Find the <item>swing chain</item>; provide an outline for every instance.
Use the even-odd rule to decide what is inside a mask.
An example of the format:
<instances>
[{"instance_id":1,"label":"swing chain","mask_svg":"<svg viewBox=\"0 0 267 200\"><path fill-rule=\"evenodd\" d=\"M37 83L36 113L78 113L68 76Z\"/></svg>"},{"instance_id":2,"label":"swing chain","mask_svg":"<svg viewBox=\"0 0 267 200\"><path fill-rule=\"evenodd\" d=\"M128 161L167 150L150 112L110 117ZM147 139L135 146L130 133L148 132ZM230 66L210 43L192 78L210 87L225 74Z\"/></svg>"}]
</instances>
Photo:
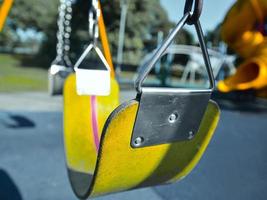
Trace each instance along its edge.
<instances>
[{"instance_id":1,"label":"swing chain","mask_svg":"<svg viewBox=\"0 0 267 200\"><path fill-rule=\"evenodd\" d=\"M60 0L60 4L58 8L59 14L57 22L58 27L57 38L56 52L57 54L55 61L56 63L65 62L66 65L67 63L67 66L71 66L71 63L69 58L70 44L71 27L70 22L72 18L72 0Z\"/></svg>"},{"instance_id":2,"label":"swing chain","mask_svg":"<svg viewBox=\"0 0 267 200\"><path fill-rule=\"evenodd\" d=\"M65 0L66 2L66 12L64 24L65 29L64 38L64 60L68 66L72 66L69 56L70 48L70 38L72 29L71 28L72 10L72 0Z\"/></svg>"},{"instance_id":3,"label":"swing chain","mask_svg":"<svg viewBox=\"0 0 267 200\"><path fill-rule=\"evenodd\" d=\"M64 36L64 25L65 7L64 0L60 0L60 3L58 9L59 14L58 17L57 23L58 27L57 38L56 53L57 51L56 61L59 62L62 60L63 60L63 54Z\"/></svg>"},{"instance_id":4,"label":"swing chain","mask_svg":"<svg viewBox=\"0 0 267 200\"><path fill-rule=\"evenodd\" d=\"M99 36L98 20L100 15L100 10L98 4L98 0L92 0L91 8L89 10L89 34L92 38L93 40L93 44L95 45Z\"/></svg>"},{"instance_id":5,"label":"swing chain","mask_svg":"<svg viewBox=\"0 0 267 200\"><path fill-rule=\"evenodd\" d=\"M196 24L198 21L201 15L203 6L203 0L186 0L184 10L184 14L189 13L190 13L190 17L188 18L186 23L189 25ZM194 9L193 6L193 2L194 4Z\"/></svg>"}]
</instances>

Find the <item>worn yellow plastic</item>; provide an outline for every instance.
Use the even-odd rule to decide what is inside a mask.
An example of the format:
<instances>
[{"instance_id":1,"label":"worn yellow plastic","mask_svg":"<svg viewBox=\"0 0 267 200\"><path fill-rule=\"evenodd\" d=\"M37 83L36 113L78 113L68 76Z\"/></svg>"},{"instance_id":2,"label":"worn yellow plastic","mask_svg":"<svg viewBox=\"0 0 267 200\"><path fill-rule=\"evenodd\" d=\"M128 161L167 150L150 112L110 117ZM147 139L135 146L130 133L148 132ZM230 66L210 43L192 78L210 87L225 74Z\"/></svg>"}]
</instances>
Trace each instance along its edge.
<instances>
[{"instance_id":1,"label":"worn yellow plastic","mask_svg":"<svg viewBox=\"0 0 267 200\"><path fill-rule=\"evenodd\" d=\"M76 88L76 78L75 74L71 74L65 82L64 91L64 130L66 141L65 139L66 154L73 158L67 162L71 165L79 166L80 158L84 157L88 157L92 160L96 161L96 154L91 152L96 150L93 138L92 129L92 120L91 115L92 109L90 96L81 96L77 95ZM96 96L97 104L97 112L98 128L100 134L103 127L106 120L110 114L119 104L119 87L117 81L111 77L111 92L109 96ZM92 170L92 166L87 162L85 165L81 163L82 168L78 168L78 170L86 172ZM75 145L75 150L79 153L78 157L73 150L72 152L72 145ZM77 142L78 146L77 144L72 142Z\"/></svg>"},{"instance_id":2,"label":"worn yellow plastic","mask_svg":"<svg viewBox=\"0 0 267 200\"><path fill-rule=\"evenodd\" d=\"M218 83L218 89L222 92L229 92L235 90L261 89L267 86L267 39L260 31L256 31L255 28L256 24L263 24L267 16L267 0L238 0L232 7L228 13L223 23L222 28L221 34L224 41L237 53L245 60L238 68L235 74L231 76L225 80Z\"/></svg>"},{"instance_id":3,"label":"worn yellow plastic","mask_svg":"<svg viewBox=\"0 0 267 200\"><path fill-rule=\"evenodd\" d=\"M64 140L67 168L70 181L73 189L77 196L83 199L136 188L149 186L172 182L183 178L196 166L208 145L216 128L219 118L219 110L215 102L210 102L207 109L199 130L194 139L190 141L159 145L151 147L136 149L130 148L130 140L138 107L138 101L134 100L125 103L119 106L119 86L115 79L114 69L112 70L111 77L111 95L103 97L78 96L76 92L76 85L75 74L70 75L65 82L64 89ZM100 34L105 56L112 69L113 65L104 24L102 13L99 22ZM93 123L93 107L96 107L98 135L95 135ZM96 145L96 138L101 141L99 146ZM94 98L96 98L96 103L92 103Z\"/></svg>"},{"instance_id":4,"label":"worn yellow plastic","mask_svg":"<svg viewBox=\"0 0 267 200\"><path fill-rule=\"evenodd\" d=\"M100 15L98 22L102 47L103 47L104 55L108 63L111 70L111 92L109 96L96 96L96 103L92 102L92 96L81 96L77 95L76 88L76 74L71 74L65 82L64 89L64 106L65 110L64 115L64 124L70 124L65 130L65 137L70 137L71 139L66 141L78 141L76 142L82 146L75 150L82 153L77 157L72 155L73 151L67 151L72 148L68 148L72 143L65 142L66 148L66 154L71 156L73 160L69 160L69 164L75 163L76 165L80 161L80 157L90 157L90 160L96 161L96 151L98 151L97 145L95 141L96 137L93 133L93 124L92 126L93 117L96 117L98 132L98 138L100 138L100 134L104 124L106 120L109 115L119 104L119 86L115 78L114 68L111 54L110 50L105 26L102 12L100 3L99 1ZM87 162L82 168L85 172L93 170L92 166ZM83 138L79 137L75 138L75 136L83 136L88 132L88 137L91 136L91 139L81 141L76 139ZM69 107L79 112L67 112L69 111ZM96 106L96 111L93 115L93 107ZM90 152L95 151L94 154ZM75 132L76 135L71 133Z\"/></svg>"},{"instance_id":5,"label":"worn yellow plastic","mask_svg":"<svg viewBox=\"0 0 267 200\"><path fill-rule=\"evenodd\" d=\"M81 198L93 197L136 188L168 183L182 179L196 166L208 145L215 131L219 118L220 113L216 103L210 101L199 130L194 139L190 141L172 143L142 148L134 149L130 147L130 140L138 107L138 101L134 100L125 103L116 108L108 118L108 116L118 103L109 105L109 98L114 98L117 94L118 90L116 85L110 97L97 97L99 102L107 107L99 107L99 121L102 123L98 126L102 132L99 151L96 151L92 135L92 128L90 122L90 116L89 97L76 96L75 85L75 76L71 75L66 81L64 92L64 138L66 157L66 161L70 179L74 192Z\"/></svg>"},{"instance_id":6,"label":"worn yellow plastic","mask_svg":"<svg viewBox=\"0 0 267 200\"><path fill-rule=\"evenodd\" d=\"M0 32L1 32L4 26L6 19L11 8L13 3L13 0L4 0L0 6Z\"/></svg>"}]
</instances>

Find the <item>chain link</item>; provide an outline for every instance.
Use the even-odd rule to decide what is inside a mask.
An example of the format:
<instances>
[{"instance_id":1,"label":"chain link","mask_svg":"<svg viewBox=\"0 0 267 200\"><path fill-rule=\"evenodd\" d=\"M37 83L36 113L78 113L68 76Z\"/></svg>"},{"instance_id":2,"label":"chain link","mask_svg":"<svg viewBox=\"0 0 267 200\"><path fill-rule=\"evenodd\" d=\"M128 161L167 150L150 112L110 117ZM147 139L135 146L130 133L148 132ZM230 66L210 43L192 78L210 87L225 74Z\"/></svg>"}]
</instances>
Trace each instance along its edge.
<instances>
[{"instance_id":1,"label":"chain link","mask_svg":"<svg viewBox=\"0 0 267 200\"><path fill-rule=\"evenodd\" d=\"M56 52L57 54L56 58L56 62L64 62L67 66L71 66L71 62L69 57L70 47L70 40L71 30L72 8L72 0L60 0L60 3L58 9L59 14L58 17L57 23L58 27L57 38Z\"/></svg>"},{"instance_id":2,"label":"chain link","mask_svg":"<svg viewBox=\"0 0 267 200\"><path fill-rule=\"evenodd\" d=\"M190 13L190 17L187 21L187 24L192 25L197 23L198 22L202 12L203 2L203 0L186 0L184 10L184 14L189 13Z\"/></svg>"},{"instance_id":3,"label":"chain link","mask_svg":"<svg viewBox=\"0 0 267 200\"><path fill-rule=\"evenodd\" d=\"M71 28L72 10L72 0L65 0L66 8L66 12L64 24L65 29L64 38L64 58L63 58L65 62L68 66L70 66L72 65L69 57L70 51L70 38L72 29Z\"/></svg>"},{"instance_id":4,"label":"chain link","mask_svg":"<svg viewBox=\"0 0 267 200\"><path fill-rule=\"evenodd\" d=\"M94 44L96 43L99 36L98 20L100 15L100 10L98 5L98 3L99 5L98 0L92 0L92 4L90 9L89 10L89 16L88 20L89 26L89 34L93 39Z\"/></svg>"}]
</instances>

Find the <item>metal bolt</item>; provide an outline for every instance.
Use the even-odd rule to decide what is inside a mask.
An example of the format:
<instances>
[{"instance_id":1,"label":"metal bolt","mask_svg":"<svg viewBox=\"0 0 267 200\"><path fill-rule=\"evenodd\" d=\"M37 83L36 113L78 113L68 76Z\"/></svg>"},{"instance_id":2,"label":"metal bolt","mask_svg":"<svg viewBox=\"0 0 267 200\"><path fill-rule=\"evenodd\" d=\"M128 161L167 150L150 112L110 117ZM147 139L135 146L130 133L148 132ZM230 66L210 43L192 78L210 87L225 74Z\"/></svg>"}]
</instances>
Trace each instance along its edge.
<instances>
[{"instance_id":1,"label":"metal bolt","mask_svg":"<svg viewBox=\"0 0 267 200\"><path fill-rule=\"evenodd\" d=\"M140 145L144 142L144 138L142 137L138 137L134 140L134 144L132 144L136 147L142 146Z\"/></svg>"},{"instance_id":2,"label":"metal bolt","mask_svg":"<svg viewBox=\"0 0 267 200\"><path fill-rule=\"evenodd\" d=\"M169 117L168 119L170 123L175 123L173 122L177 121L178 117L178 114L176 113L172 113Z\"/></svg>"},{"instance_id":3,"label":"metal bolt","mask_svg":"<svg viewBox=\"0 0 267 200\"><path fill-rule=\"evenodd\" d=\"M188 138L189 140L193 139L194 135L194 132L193 131L189 131Z\"/></svg>"}]
</instances>

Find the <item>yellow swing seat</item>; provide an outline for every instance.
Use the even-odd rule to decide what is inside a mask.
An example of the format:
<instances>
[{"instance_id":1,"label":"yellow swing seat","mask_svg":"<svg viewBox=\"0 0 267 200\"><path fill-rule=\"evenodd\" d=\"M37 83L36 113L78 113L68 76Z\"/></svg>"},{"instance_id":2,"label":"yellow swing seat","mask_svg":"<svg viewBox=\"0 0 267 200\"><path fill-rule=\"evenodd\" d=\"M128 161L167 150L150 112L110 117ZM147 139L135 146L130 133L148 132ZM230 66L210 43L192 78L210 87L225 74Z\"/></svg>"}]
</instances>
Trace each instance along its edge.
<instances>
[{"instance_id":1,"label":"yellow swing seat","mask_svg":"<svg viewBox=\"0 0 267 200\"><path fill-rule=\"evenodd\" d=\"M118 95L115 85L110 97L97 97L99 102L106 102L107 108L98 108L100 112L98 117L99 121L99 129L103 133L99 135L100 141L99 151L96 150L91 124L90 115L90 97L80 96L76 95L75 75L71 75L66 81L64 92L64 137L67 167L72 187L77 196L81 198L93 197L111 193L144 187L173 182L181 179L187 175L197 164L205 151L215 131L220 115L219 108L215 102L210 101L198 132L195 138L190 141L179 142L135 149L129 146L139 102L135 100L128 101L119 106L109 115L117 103L110 105L108 99Z\"/></svg>"},{"instance_id":2,"label":"yellow swing seat","mask_svg":"<svg viewBox=\"0 0 267 200\"><path fill-rule=\"evenodd\" d=\"M131 142L137 117L140 110L141 101L139 97L119 105L119 87L113 73L111 76L111 92L109 96L81 96L77 95L76 86L76 75L72 74L66 79L64 87L64 139L67 169L72 188L75 193L79 198L84 199L137 188L145 187L174 182L183 178L190 173L199 161L206 149L213 135L219 120L220 112L216 103L207 99L205 100L207 107L203 108L204 113L197 132L194 137L186 140L169 142L155 145L138 148L133 148ZM102 15L100 15L99 23L100 25L100 32L105 54L105 55L112 69L112 63L111 58L103 23ZM175 28L176 34L184 24L190 13L186 13L182 20ZM192 119L185 119L192 122L196 119ZM203 36L201 45L204 47ZM210 77L212 73L208 71ZM207 68L211 69L210 64Z\"/></svg>"}]
</instances>

